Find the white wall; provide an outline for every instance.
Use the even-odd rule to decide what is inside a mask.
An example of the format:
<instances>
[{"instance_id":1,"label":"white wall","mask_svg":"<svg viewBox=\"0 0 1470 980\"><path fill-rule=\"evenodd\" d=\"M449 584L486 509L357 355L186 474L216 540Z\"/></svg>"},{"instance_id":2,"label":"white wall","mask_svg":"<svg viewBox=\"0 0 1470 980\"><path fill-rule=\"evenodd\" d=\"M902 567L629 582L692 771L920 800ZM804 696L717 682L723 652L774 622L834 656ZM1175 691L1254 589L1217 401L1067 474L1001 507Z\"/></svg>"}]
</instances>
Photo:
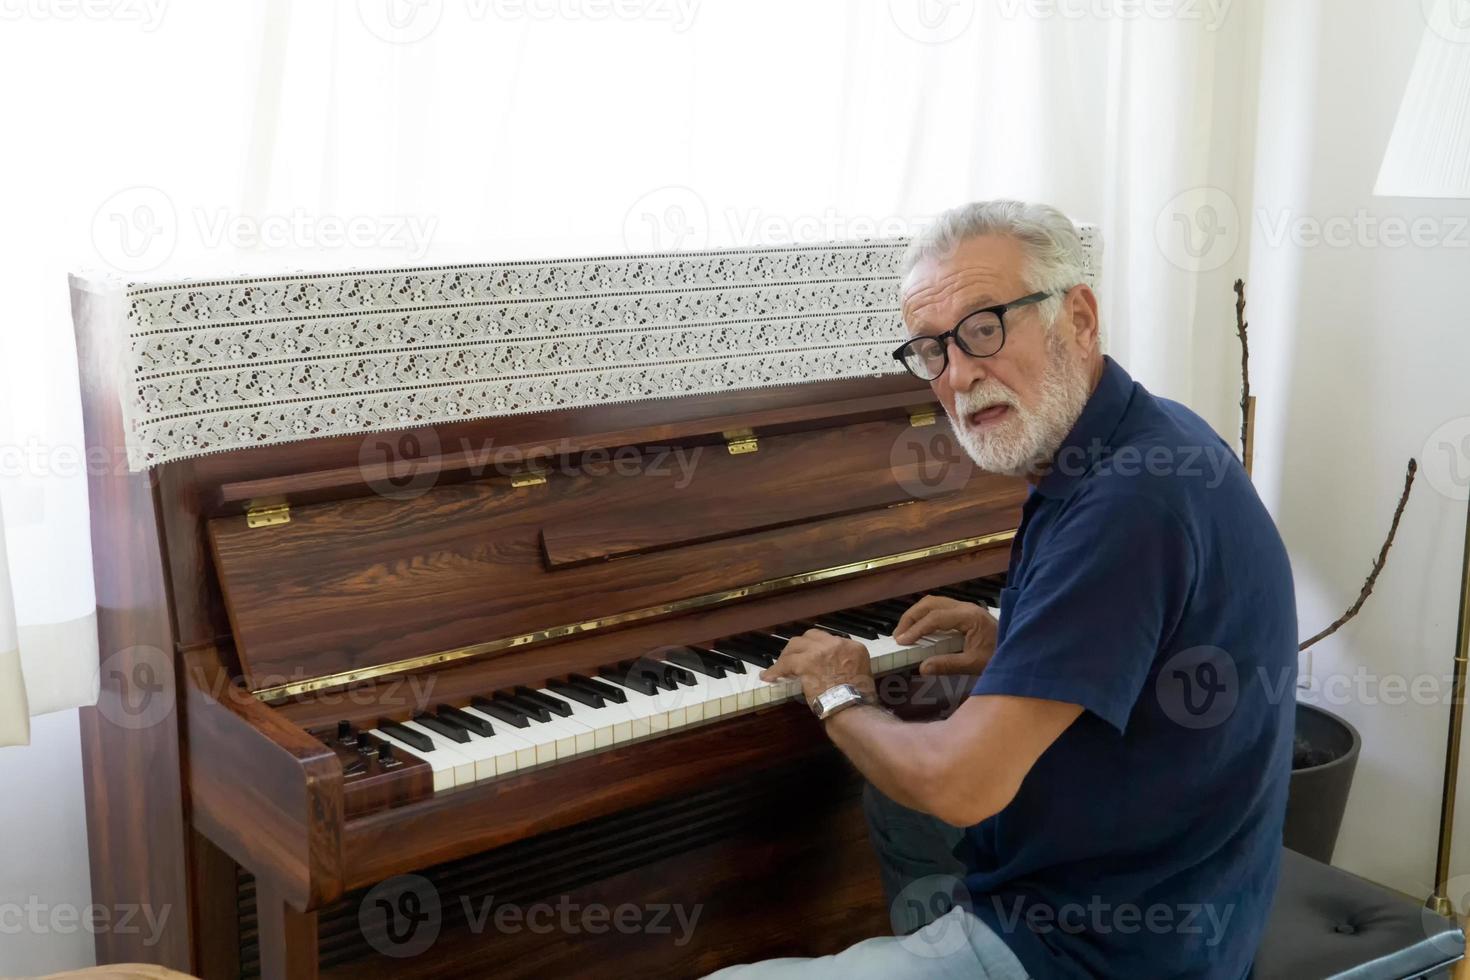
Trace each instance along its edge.
<instances>
[{"instance_id":1,"label":"white wall","mask_svg":"<svg viewBox=\"0 0 1470 980\"><path fill-rule=\"evenodd\" d=\"M31 719L32 744L28 746L0 748L0 976L35 975L91 966L95 963L93 935L83 926L91 899L85 813L81 775L81 751L77 712L73 709Z\"/></svg>"},{"instance_id":2,"label":"white wall","mask_svg":"<svg viewBox=\"0 0 1470 980\"><path fill-rule=\"evenodd\" d=\"M1354 600L1384 536L1410 455L1424 466L1378 589L1357 619L1313 650L1308 666L1318 690L1302 698L1329 705L1357 726L1365 743L1334 863L1418 897L1431 891L1448 707L1445 677L1453 654L1466 504L1435 488L1451 489L1446 449L1429 438L1445 421L1470 415L1470 341L1463 296L1470 274L1470 233L1455 220L1470 215L1470 203L1373 198L1375 178L1425 25L1418 2L1397 0L1296 0L1266 4L1249 265L1254 380L1259 394L1256 481L1287 539L1296 577L1303 637L1329 624ZM1430 218L1436 234L1456 237L1460 247L1390 247L1378 231L1351 231L1347 246L1273 241L1282 223L1357 218ZM1470 872L1470 809L1460 810L1458 873ZM1394 674L1426 687L1398 689Z\"/></svg>"}]
</instances>

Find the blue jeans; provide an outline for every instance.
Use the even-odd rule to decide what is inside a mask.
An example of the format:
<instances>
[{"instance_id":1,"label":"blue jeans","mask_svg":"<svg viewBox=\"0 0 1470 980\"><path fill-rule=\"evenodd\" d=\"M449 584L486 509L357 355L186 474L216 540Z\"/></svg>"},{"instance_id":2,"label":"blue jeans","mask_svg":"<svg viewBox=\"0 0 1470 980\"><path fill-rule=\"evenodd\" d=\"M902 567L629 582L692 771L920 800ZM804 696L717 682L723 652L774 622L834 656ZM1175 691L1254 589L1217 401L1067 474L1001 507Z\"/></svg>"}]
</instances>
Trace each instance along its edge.
<instances>
[{"instance_id":1,"label":"blue jeans","mask_svg":"<svg viewBox=\"0 0 1470 980\"><path fill-rule=\"evenodd\" d=\"M865 787L863 803L896 935L866 939L837 954L815 958L785 958L726 968L710 975L711 980L829 980L1027 980L1026 971L999 936L952 897L954 887L963 882L964 863L955 853L964 832L933 817L898 805L869 785Z\"/></svg>"}]
</instances>

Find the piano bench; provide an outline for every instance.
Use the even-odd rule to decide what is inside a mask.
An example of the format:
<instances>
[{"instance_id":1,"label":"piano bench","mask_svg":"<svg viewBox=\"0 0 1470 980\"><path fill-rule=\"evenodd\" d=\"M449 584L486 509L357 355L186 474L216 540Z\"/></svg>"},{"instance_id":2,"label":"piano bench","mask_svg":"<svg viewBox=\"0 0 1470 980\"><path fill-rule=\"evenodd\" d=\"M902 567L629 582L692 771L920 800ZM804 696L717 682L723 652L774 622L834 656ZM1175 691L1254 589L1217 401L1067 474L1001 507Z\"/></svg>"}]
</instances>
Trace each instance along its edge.
<instances>
[{"instance_id":1,"label":"piano bench","mask_svg":"<svg viewBox=\"0 0 1470 980\"><path fill-rule=\"evenodd\" d=\"M1349 980L1403 980L1425 977L1449 977L1450 967L1464 957L1465 938L1460 926L1381 886L1288 849L1283 849L1280 881L1266 932L1251 975L1252 980L1313 980L1331 978Z\"/></svg>"}]
</instances>

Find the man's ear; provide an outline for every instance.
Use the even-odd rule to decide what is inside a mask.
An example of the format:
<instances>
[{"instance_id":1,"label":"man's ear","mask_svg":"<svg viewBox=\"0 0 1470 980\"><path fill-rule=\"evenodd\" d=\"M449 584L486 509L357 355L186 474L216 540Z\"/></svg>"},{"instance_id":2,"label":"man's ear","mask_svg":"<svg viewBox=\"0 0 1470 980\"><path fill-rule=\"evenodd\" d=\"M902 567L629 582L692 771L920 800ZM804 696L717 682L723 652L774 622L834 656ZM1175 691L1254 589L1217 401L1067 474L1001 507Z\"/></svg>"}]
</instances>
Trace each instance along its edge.
<instances>
[{"instance_id":1,"label":"man's ear","mask_svg":"<svg viewBox=\"0 0 1470 980\"><path fill-rule=\"evenodd\" d=\"M1070 322L1074 338L1082 349L1092 352L1099 350L1099 320L1097 298L1089 286L1085 284L1081 284L1068 291L1063 303L1063 316Z\"/></svg>"}]
</instances>

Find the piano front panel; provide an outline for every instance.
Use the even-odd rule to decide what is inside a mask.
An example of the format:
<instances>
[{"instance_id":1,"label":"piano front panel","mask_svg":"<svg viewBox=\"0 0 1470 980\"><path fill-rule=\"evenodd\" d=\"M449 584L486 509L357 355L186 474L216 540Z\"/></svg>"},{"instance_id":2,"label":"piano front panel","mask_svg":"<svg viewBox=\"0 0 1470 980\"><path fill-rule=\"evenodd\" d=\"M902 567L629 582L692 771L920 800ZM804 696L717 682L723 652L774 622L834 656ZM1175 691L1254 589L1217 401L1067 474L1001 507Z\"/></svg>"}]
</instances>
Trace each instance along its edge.
<instances>
[{"instance_id":1,"label":"piano front panel","mask_svg":"<svg viewBox=\"0 0 1470 980\"><path fill-rule=\"evenodd\" d=\"M915 475L909 439L938 443L927 460L957 451L944 424L916 430L902 417L766 437L757 453L735 457L709 445L686 486L679 476L548 476L546 484L517 487L501 476L436 488L408 499L374 496L295 507L287 525L251 528L243 516L214 518L210 531L239 659L252 689L320 677L363 676L412 660L590 621L677 605L680 601L874 557L929 547L1013 528L1021 497L1017 482L968 469L936 488Z\"/></svg>"}]
</instances>

